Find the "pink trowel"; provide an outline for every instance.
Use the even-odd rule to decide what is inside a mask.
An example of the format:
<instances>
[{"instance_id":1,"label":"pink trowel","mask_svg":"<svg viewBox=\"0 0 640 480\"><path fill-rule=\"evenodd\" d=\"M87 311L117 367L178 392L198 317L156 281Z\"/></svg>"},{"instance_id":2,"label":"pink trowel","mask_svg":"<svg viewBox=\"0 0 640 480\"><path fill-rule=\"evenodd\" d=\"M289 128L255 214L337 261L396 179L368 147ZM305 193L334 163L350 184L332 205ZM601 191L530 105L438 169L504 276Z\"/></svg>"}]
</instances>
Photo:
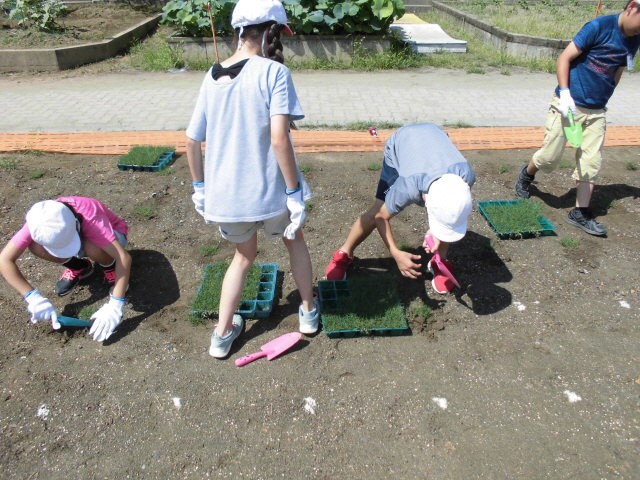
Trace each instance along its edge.
<instances>
[{"instance_id":1,"label":"pink trowel","mask_svg":"<svg viewBox=\"0 0 640 480\"><path fill-rule=\"evenodd\" d=\"M436 264L441 272L446 276L459 288L461 288L460 284L455 278L446 265L442 259L440 255L439 251L433 252L433 248L435 244L433 237L429 234L425 234L425 240L429 248L432 250Z\"/></svg>"},{"instance_id":2,"label":"pink trowel","mask_svg":"<svg viewBox=\"0 0 640 480\"><path fill-rule=\"evenodd\" d=\"M235 365L239 367L243 366L255 360L266 356L269 361L273 359L292 347L301 339L301 333L297 332L291 332L278 337L262 346L261 347L259 352L244 356L236 360L235 361Z\"/></svg>"}]
</instances>

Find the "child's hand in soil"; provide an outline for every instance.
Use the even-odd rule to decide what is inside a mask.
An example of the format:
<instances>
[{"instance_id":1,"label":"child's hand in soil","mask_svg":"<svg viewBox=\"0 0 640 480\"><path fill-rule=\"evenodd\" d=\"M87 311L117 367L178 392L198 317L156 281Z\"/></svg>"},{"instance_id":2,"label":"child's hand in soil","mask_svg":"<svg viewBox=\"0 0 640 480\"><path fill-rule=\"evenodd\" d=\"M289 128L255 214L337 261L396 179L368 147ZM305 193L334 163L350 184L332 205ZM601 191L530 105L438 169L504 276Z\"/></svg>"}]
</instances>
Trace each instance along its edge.
<instances>
[{"instance_id":1,"label":"child's hand in soil","mask_svg":"<svg viewBox=\"0 0 640 480\"><path fill-rule=\"evenodd\" d=\"M421 276L421 264L416 262L422 258L418 255L415 255L408 252L403 251L399 251L394 255L394 259L395 259L401 274L406 277L415 279Z\"/></svg>"}]
</instances>

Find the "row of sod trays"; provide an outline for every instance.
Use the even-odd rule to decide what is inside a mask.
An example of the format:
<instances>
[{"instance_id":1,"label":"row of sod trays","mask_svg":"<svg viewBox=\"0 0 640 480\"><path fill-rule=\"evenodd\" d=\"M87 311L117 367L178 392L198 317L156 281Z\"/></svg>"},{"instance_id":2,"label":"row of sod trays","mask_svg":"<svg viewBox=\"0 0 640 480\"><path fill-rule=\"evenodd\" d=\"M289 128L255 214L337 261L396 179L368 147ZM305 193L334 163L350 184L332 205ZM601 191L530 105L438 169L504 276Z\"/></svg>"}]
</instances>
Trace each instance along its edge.
<instances>
[{"instance_id":1,"label":"row of sod trays","mask_svg":"<svg viewBox=\"0 0 640 480\"><path fill-rule=\"evenodd\" d=\"M117 166L119 170L154 171L162 170L170 165L175 158L175 148L168 146L135 146L126 154L122 155L119 159Z\"/></svg>"},{"instance_id":2,"label":"row of sod trays","mask_svg":"<svg viewBox=\"0 0 640 480\"><path fill-rule=\"evenodd\" d=\"M254 264L249 271L241 297L241 302L236 312L246 318L267 318L272 311L275 294L278 264ZM199 319L216 317L219 311L220 295L223 279L229 264L228 262L215 262L204 266L203 278L192 305L191 313L194 320Z\"/></svg>"}]
</instances>

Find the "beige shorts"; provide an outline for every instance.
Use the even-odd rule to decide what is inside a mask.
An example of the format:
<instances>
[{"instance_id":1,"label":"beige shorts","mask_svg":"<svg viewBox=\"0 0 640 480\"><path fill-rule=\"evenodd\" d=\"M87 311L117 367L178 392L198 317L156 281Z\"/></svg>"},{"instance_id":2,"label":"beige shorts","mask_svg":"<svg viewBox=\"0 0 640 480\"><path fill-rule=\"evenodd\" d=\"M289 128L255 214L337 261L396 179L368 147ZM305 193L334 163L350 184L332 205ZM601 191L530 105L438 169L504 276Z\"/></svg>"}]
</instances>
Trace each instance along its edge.
<instances>
[{"instance_id":1,"label":"beige shorts","mask_svg":"<svg viewBox=\"0 0 640 480\"><path fill-rule=\"evenodd\" d=\"M269 237L281 237L290 222L288 211L280 215L260 221L255 222L215 223L218 227L220 234L224 239L233 243L238 244L246 242L252 238L259 228L264 228L265 235Z\"/></svg>"},{"instance_id":2,"label":"beige shorts","mask_svg":"<svg viewBox=\"0 0 640 480\"><path fill-rule=\"evenodd\" d=\"M574 117L575 122L582 124L583 136L581 146L575 150L575 158L576 166L572 176L575 181L596 181L602 166L602 156L601 151L604 144L606 129L605 109L596 110L578 107ZM558 110L558 97L554 96L547 115L545 125L545 134L542 147L533 156L533 164L544 172L549 172L556 168L562 157L566 144L566 140L563 128L569 125L568 120L562 117Z\"/></svg>"}]
</instances>

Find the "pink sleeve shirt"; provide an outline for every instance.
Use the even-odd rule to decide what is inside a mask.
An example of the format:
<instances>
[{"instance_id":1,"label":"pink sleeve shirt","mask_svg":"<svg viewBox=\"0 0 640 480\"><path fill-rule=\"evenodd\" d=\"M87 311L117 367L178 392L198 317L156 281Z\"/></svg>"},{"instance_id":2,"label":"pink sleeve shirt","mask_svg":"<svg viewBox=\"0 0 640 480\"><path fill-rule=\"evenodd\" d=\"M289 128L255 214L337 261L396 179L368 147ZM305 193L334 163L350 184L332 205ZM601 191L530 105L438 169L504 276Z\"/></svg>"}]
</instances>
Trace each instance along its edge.
<instances>
[{"instance_id":1,"label":"pink sleeve shirt","mask_svg":"<svg viewBox=\"0 0 640 480\"><path fill-rule=\"evenodd\" d=\"M90 241L100 248L102 248L111 243L116 239L114 231L117 231L126 237L128 233L128 226L126 221L116 215L107 207L99 201L95 199L86 197L71 196L69 197L61 197L55 200L64 203L71 207L74 211L81 219L81 239ZM29 247L33 240L26 224L12 237L11 241L15 246L23 250Z\"/></svg>"}]
</instances>

